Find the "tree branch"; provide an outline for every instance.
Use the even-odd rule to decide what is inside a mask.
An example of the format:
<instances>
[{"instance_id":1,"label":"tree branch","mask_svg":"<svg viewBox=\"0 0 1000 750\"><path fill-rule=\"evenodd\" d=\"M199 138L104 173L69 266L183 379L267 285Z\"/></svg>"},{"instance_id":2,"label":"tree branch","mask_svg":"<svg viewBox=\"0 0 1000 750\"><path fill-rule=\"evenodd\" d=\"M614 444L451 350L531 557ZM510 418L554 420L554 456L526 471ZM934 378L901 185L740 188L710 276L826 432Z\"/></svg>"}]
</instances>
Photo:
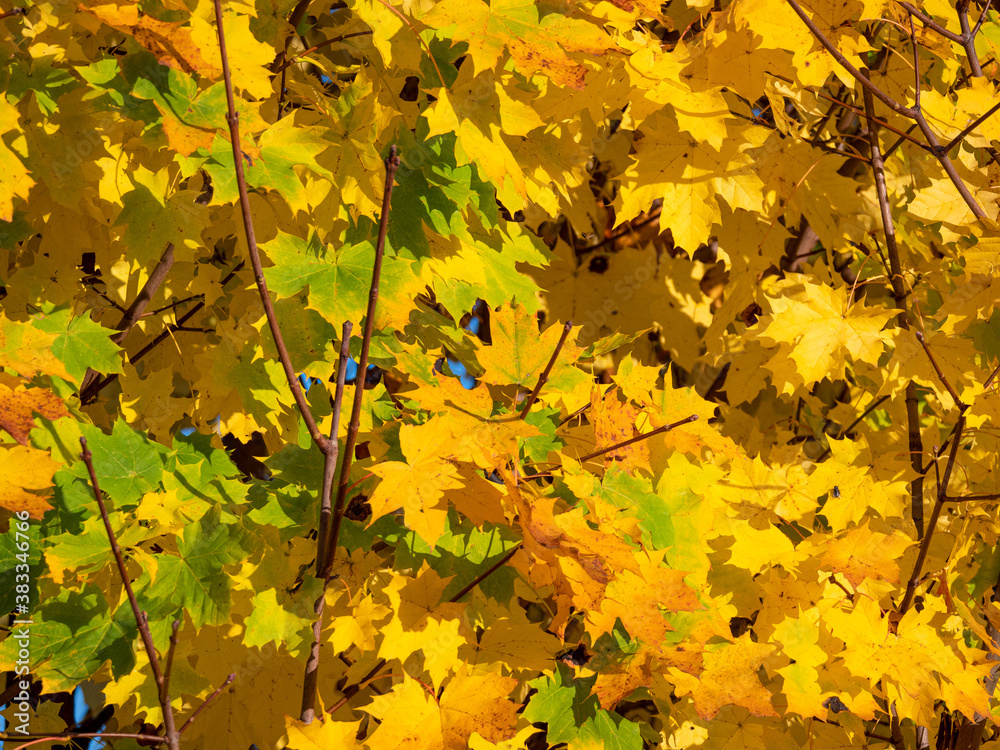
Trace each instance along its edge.
<instances>
[{"instance_id":1,"label":"tree branch","mask_svg":"<svg viewBox=\"0 0 1000 750\"><path fill-rule=\"evenodd\" d=\"M140 611L125 565L123 557L115 536L99 485L91 453L87 447L86 437L79 437L82 449L81 457L85 464L89 473L93 492L108 536L119 574L126 592L147 656L158 690L159 703L164 717L165 740L170 750L180 750L180 734L176 728L172 706L167 691L166 681L160 666L145 612Z\"/></svg>"},{"instance_id":2,"label":"tree branch","mask_svg":"<svg viewBox=\"0 0 1000 750\"><path fill-rule=\"evenodd\" d=\"M311 723L315 716L315 704L318 682L318 676L325 597L328 581L321 576L327 552L327 537L331 519L332 491L339 454L338 436L350 343L352 321L345 321L343 326L329 439L332 447L325 455L320 514L317 542L316 576L324 581L320 595L314 603L313 636L303 681L303 694L299 720L305 723Z\"/></svg>"},{"instance_id":3,"label":"tree branch","mask_svg":"<svg viewBox=\"0 0 1000 750\"><path fill-rule=\"evenodd\" d=\"M847 60L844 56L826 37L795 0L786 0L793 10L805 24L814 36L833 57L844 68L867 90L893 111L907 117L913 117L912 110L898 103L876 86L863 74Z\"/></svg>"},{"instance_id":4,"label":"tree branch","mask_svg":"<svg viewBox=\"0 0 1000 750\"><path fill-rule=\"evenodd\" d=\"M572 322L568 321L563 325L563 330L554 350L535 387L528 398L526 399L525 404L520 413L519 419L523 421L526 417L531 407L537 398L544 384L548 381L548 377L569 334L572 328Z\"/></svg>"},{"instance_id":5,"label":"tree branch","mask_svg":"<svg viewBox=\"0 0 1000 750\"><path fill-rule=\"evenodd\" d=\"M287 350L267 287L257 245L243 166L243 153L240 145L239 118L235 105L231 75L226 46L221 0L214 0L214 4L228 112L227 116L234 159L234 163L244 228L250 259L259 293L284 372L292 394L312 438L324 453L329 449L329 441L320 431L312 414Z\"/></svg>"},{"instance_id":6,"label":"tree branch","mask_svg":"<svg viewBox=\"0 0 1000 750\"><path fill-rule=\"evenodd\" d=\"M881 152L878 127L874 120L874 103L870 91L864 90L864 98L872 167L886 242L892 292L899 314L896 322L902 330L909 330L906 301L907 297L902 275L901 264L891 208L888 197L883 158ZM919 475L910 483L911 505L911 516L916 527L918 540L924 534L923 513L923 481L922 460L923 451L919 419L919 405L915 382L909 381L906 387L904 397L907 415L909 456L912 469Z\"/></svg>"},{"instance_id":7,"label":"tree branch","mask_svg":"<svg viewBox=\"0 0 1000 750\"><path fill-rule=\"evenodd\" d=\"M174 262L174 244L169 242L164 252L140 291L128 309L124 313L116 328L119 332L111 337L112 342L120 347L131 330L142 316L149 303L167 276ZM80 386L81 402L85 403L84 394L91 389L101 375L89 367Z\"/></svg>"},{"instance_id":8,"label":"tree branch","mask_svg":"<svg viewBox=\"0 0 1000 750\"><path fill-rule=\"evenodd\" d=\"M648 432L585 455L579 459L581 463L615 450L647 439L651 437L671 430L681 425L697 421L697 415L694 415L671 424L665 425Z\"/></svg>"},{"instance_id":9,"label":"tree branch","mask_svg":"<svg viewBox=\"0 0 1000 750\"><path fill-rule=\"evenodd\" d=\"M365 377L367 370L368 358L379 294L380 278L395 174L400 164L396 146L392 145L385 163L386 176L371 285L359 360L351 418L346 438L337 491L337 496L332 518L333 528L329 538L320 577L327 578L330 574L336 551L349 482L349 473L353 461L357 437L360 427L360 416L363 402Z\"/></svg>"}]
</instances>

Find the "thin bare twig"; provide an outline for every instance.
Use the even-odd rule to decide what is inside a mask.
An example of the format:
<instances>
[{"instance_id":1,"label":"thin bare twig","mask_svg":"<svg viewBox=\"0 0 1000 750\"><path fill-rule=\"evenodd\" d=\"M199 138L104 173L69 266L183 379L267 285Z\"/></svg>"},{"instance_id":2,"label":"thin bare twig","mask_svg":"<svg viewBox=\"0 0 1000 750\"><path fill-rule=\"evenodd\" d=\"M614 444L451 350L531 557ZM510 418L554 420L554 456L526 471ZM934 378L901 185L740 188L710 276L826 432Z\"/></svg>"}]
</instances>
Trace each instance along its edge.
<instances>
[{"instance_id":1,"label":"thin bare twig","mask_svg":"<svg viewBox=\"0 0 1000 750\"><path fill-rule=\"evenodd\" d=\"M169 242L164 252L140 291L128 309L124 311L121 319L116 327L119 332L110 338L113 343L120 346L143 314L150 301L165 280L174 262L174 244ZM80 386L81 401L86 392L92 389L94 384L101 375L89 367Z\"/></svg>"},{"instance_id":2,"label":"thin bare twig","mask_svg":"<svg viewBox=\"0 0 1000 750\"><path fill-rule=\"evenodd\" d=\"M953 470L962 432L965 424L965 409L963 405L956 429L956 438L952 444L947 464L938 487L938 494L928 522L927 534L923 537L916 561L901 604L898 611L902 615L907 611L912 601L915 590L922 574L922 570L940 514L945 502L947 487Z\"/></svg>"},{"instance_id":3,"label":"thin bare twig","mask_svg":"<svg viewBox=\"0 0 1000 750\"><path fill-rule=\"evenodd\" d=\"M345 40L351 38L373 34L373 30L365 30L342 35L327 40L296 54L280 65L278 71L283 72L290 66L295 63L298 59L317 51L322 48Z\"/></svg>"},{"instance_id":4,"label":"thin bare twig","mask_svg":"<svg viewBox=\"0 0 1000 750\"><path fill-rule=\"evenodd\" d=\"M518 542L498 562L482 573L449 600L452 603L456 603L477 586L490 575L509 561L522 546L522 542Z\"/></svg>"},{"instance_id":5,"label":"thin bare twig","mask_svg":"<svg viewBox=\"0 0 1000 750\"><path fill-rule=\"evenodd\" d=\"M16 7L0 15L0 20L6 19L6 18L14 16L27 16L27 8L23 7Z\"/></svg>"},{"instance_id":6,"label":"thin bare twig","mask_svg":"<svg viewBox=\"0 0 1000 750\"><path fill-rule=\"evenodd\" d=\"M188 728L214 699L230 684L235 680L235 673L230 673L222 685L215 690L194 712L187 720L179 731L182 733Z\"/></svg>"},{"instance_id":7,"label":"thin bare twig","mask_svg":"<svg viewBox=\"0 0 1000 750\"><path fill-rule=\"evenodd\" d=\"M923 332L917 330L915 334L929 359L936 374L956 404L963 409L969 408L962 402L957 393L941 370L931 350L927 344Z\"/></svg>"},{"instance_id":8,"label":"thin bare twig","mask_svg":"<svg viewBox=\"0 0 1000 750\"><path fill-rule=\"evenodd\" d=\"M970 67L970 71L974 77L980 77L983 75L975 45L975 33L970 28L968 14L969 4L969 0L961 0L957 3L956 7L962 32L962 42ZM989 3L983 13L988 11Z\"/></svg>"},{"instance_id":9,"label":"thin bare twig","mask_svg":"<svg viewBox=\"0 0 1000 750\"><path fill-rule=\"evenodd\" d=\"M174 324L169 325L135 355L129 358L129 364L134 365L157 346L170 337L172 333L181 330L186 330L183 325L206 306L203 299L197 303ZM99 392L119 378L117 374L111 374L103 379L95 382L89 390L81 389L80 397L83 404L91 403ZM245 261L241 261L220 281L220 287L224 287L245 265Z\"/></svg>"},{"instance_id":10,"label":"thin bare twig","mask_svg":"<svg viewBox=\"0 0 1000 750\"><path fill-rule=\"evenodd\" d=\"M581 463L604 454L649 438L671 430L679 426L696 421L698 418L696 414L674 423L662 426L651 431L634 437L588 454L578 459Z\"/></svg>"},{"instance_id":11,"label":"thin bare twig","mask_svg":"<svg viewBox=\"0 0 1000 750\"><path fill-rule=\"evenodd\" d=\"M1000 109L1000 101L978 118L971 124L954 137L949 143L942 147L945 153L950 152L952 148L962 142L966 136Z\"/></svg>"},{"instance_id":12,"label":"thin bare twig","mask_svg":"<svg viewBox=\"0 0 1000 750\"><path fill-rule=\"evenodd\" d=\"M326 711L332 716L363 688L387 663L387 659L380 659L376 664L359 682L344 689L342 698ZM475 580L456 594L449 598L449 603L456 603L467 594L475 586L479 585L486 578L504 565L521 547L520 541L497 563L493 565L485 572L477 576Z\"/></svg>"},{"instance_id":13,"label":"thin bare twig","mask_svg":"<svg viewBox=\"0 0 1000 750\"><path fill-rule=\"evenodd\" d=\"M912 16L917 16L925 26L933 30L940 35L958 44L964 44L963 36L948 30L936 22L928 15L908 2L899 2L898 4L902 7Z\"/></svg>"},{"instance_id":14,"label":"thin bare twig","mask_svg":"<svg viewBox=\"0 0 1000 750\"><path fill-rule=\"evenodd\" d=\"M829 40L795 0L786 0L814 36L829 53L862 85L864 89L896 113L915 121L920 129L930 150L939 161L951 181L973 214L979 218L986 218L987 214L975 199L930 127L919 106L920 94L920 75L917 57L918 53L916 39L911 27L911 38L914 48L916 82L915 107L907 107L898 103L880 89L867 77L851 64Z\"/></svg>"},{"instance_id":15,"label":"thin bare twig","mask_svg":"<svg viewBox=\"0 0 1000 750\"><path fill-rule=\"evenodd\" d=\"M228 111L227 115L242 216L250 259L259 293L285 376L299 410L314 441L325 453L329 448L327 439L321 432L312 414L286 347L268 290L255 237L255 233L244 171L239 126L239 117L236 111L231 77L226 46L221 0L214 0L214 4L224 82Z\"/></svg>"},{"instance_id":16,"label":"thin bare twig","mask_svg":"<svg viewBox=\"0 0 1000 750\"><path fill-rule=\"evenodd\" d=\"M889 396L882 396L867 407L863 413L859 416L849 425L840 431L835 439L840 440L843 436L848 434L859 424L873 411L884 402L889 399ZM817 464L829 456L831 452L831 448L827 447L816 460Z\"/></svg>"},{"instance_id":17,"label":"thin bare twig","mask_svg":"<svg viewBox=\"0 0 1000 750\"><path fill-rule=\"evenodd\" d=\"M948 496L943 500L946 502L991 502L1000 501L1000 493L989 493L987 494L977 494L962 496Z\"/></svg>"},{"instance_id":18,"label":"thin bare twig","mask_svg":"<svg viewBox=\"0 0 1000 750\"><path fill-rule=\"evenodd\" d=\"M552 354L535 387L525 402L525 404L520 413L520 419L524 420L533 404L537 398L542 388L548 380L549 375L568 336L572 328L572 322L568 321L563 325L563 330Z\"/></svg>"},{"instance_id":19,"label":"thin bare twig","mask_svg":"<svg viewBox=\"0 0 1000 750\"><path fill-rule=\"evenodd\" d=\"M158 690L159 703L164 716L165 740L171 750L180 750L180 733L177 731L171 702L167 693L164 675L161 669L145 612L140 611L125 565L122 553L114 533L98 480L92 458L92 454L87 447L87 439L81 436L80 441L82 449L81 457L87 467L92 487L123 585L125 589Z\"/></svg>"},{"instance_id":20,"label":"thin bare twig","mask_svg":"<svg viewBox=\"0 0 1000 750\"><path fill-rule=\"evenodd\" d=\"M345 444L332 520L332 531L329 537L320 577L326 579L330 574L338 542L349 481L349 474L354 456L364 395L364 386L367 369L369 349L372 336L379 295L379 286L395 175L400 163L396 146L392 145L385 163L386 176L380 220L364 331L359 358L354 400Z\"/></svg>"},{"instance_id":21,"label":"thin bare twig","mask_svg":"<svg viewBox=\"0 0 1000 750\"><path fill-rule=\"evenodd\" d=\"M959 408L959 416L954 429L954 437L952 441L946 466L938 481L937 496L928 525L928 530L922 541L899 611L900 615L905 614L912 601L916 587L922 575L922 571L941 511L948 498L947 490L954 468L966 421L966 411L970 408L959 399L938 366L921 333L916 333L938 376Z\"/></svg>"},{"instance_id":22,"label":"thin bare twig","mask_svg":"<svg viewBox=\"0 0 1000 750\"><path fill-rule=\"evenodd\" d=\"M991 6L992 0L987 0L975 26L971 31L971 36L975 38L986 19Z\"/></svg>"}]
</instances>

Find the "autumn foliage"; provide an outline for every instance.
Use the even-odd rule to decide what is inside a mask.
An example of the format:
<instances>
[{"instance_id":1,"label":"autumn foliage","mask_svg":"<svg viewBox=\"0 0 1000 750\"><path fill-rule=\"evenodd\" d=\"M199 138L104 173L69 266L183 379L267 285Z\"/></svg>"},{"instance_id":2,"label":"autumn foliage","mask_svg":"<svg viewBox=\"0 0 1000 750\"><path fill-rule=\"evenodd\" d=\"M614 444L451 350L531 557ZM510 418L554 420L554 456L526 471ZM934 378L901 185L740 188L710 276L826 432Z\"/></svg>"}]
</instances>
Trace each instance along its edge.
<instances>
[{"instance_id":1,"label":"autumn foliage","mask_svg":"<svg viewBox=\"0 0 1000 750\"><path fill-rule=\"evenodd\" d=\"M35 737L102 730L69 725L56 697L89 679L103 688L115 748L475 748L843 748L971 750L997 738L998 546L1000 207L1000 24L990 2L870 0L346 0L153 0L10 5L0 7L0 429L0 595L15 617L30 616L31 731ZM21 641L0 642L0 668L15 670Z\"/></svg>"}]
</instances>

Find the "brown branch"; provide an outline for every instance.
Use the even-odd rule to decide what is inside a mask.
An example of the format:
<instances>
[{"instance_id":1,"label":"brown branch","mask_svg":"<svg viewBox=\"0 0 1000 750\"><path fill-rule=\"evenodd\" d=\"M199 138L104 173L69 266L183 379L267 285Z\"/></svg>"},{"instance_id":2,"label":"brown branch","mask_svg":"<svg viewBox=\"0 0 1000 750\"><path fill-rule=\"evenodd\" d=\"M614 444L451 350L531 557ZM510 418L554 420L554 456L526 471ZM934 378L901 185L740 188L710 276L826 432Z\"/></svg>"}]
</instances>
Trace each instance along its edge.
<instances>
[{"instance_id":1,"label":"brown branch","mask_svg":"<svg viewBox=\"0 0 1000 750\"><path fill-rule=\"evenodd\" d=\"M171 333L180 330L185 330L182 325L192 318L199 311L205 307L205 303L203 299L194 306L173 325L169 325L148 344L135 355L129 358L129 364L135 364L156 347L171 336ZM80 398L82 404L87 404L92 402L100 391L118 379L118 374L112 374L101 380L94 383L88 391L81 390ZM245 265L245 261L241 261L220 281L220 286L224 287Z\"/></svg>"},{"instance_id":2,"label":"brown branch","mask_svg":"<svg viewBox=\"0 0 1000 750\"><path fill-rule=\"evenodd\" d=\"M656 435L669 431L681 425L697 421L697 415L693 415L674 423L662 426L651 431L593 452L584 456L579 459L581 463L604 454L649 438Z\"/></svg>"},{"instance_id":3,"label":"brown branch","mask_svg":"<svg viewBox=\"0 0 1000 750\"><path fill-rule=\"evenodd\" d=\"M342 698L326 711L329 715L333 715L361 690L387 663L387 659L380 659L378 663L357 683L346 688ZM484 579L503 566L521 547L523 543L519 542L497 563L491 566L485 573L481 574L470 584L449 599L449 603L456 603L467 594L475 586L480 584Z\"/></svg>"},{"instance_id":4,"label":"brown branch","mask_svg":"<svg viewBox=\"0 0 1000 750\"><path fill-rule=\"evenodd\" d=\"M327 551L327 536L331 521L332 490L339 453L338 436L352 326L352 321L345 321L342 328L341 348L338 361L337 374L330 433L331 450L325 453L323 482L321 490L321 503L317 542L316 576L321 577ZM322 626L328 580L324 579L322 590L314 605L313 636L303 681L303 694L299 720L309 725L315 717L315 703L318 684Z\"/></svg>"},{"instance_id":5,"label":"brown branch","mask_svg":"<svg viewBox=\"0 0 1000 750\"><path fill-rule=\"evenodd\" d=\"M1000 493L989 493L987 494L977 494L962 496L946 496L944 500L946 502L994 502L1000 500Z\"/></svg>"},{"instance_id":6,"label":"brown branch","mask_svg":"<svg viewBox=\"0 0 1000 750\"><path fill-rule=\"evenodd\" d=\"M110 338L113 343L120 347L134 326L142 316L149 303L166 278L174 262L174 243L168 243L167 247L145 283L128 309L124 311L123 316L116 327L119 332ZM89 367L80 386L81 403L86 392L92 389L95 382L101 375Z\"/></svg>"},{"instance_id":7,"label":"brown branch","mask_svg":"<svg viewBox=\"0 0 1000 750\"><path fill-rule=\"evenodd\" d=\"M324 568L327 549L327 532L330 527L332 499L332 489L339 453L338 433L346 378L347 363L349 356L350 336L353 325L351 321L345 321L342 330L341 349L339 355L331 426L329 438L333 446L332 450L327 453L325 461L319 524L316 569L317 578ZM359 371L358 380L363 381Z\"/></svg>"},{"instance_id":8,"label":"brown branch","mask_svg":"<svg viewBox=\"0 0 1000 750\"><path fill-rule=\"evenodd\" d=\"M160 706L163 713L165 730L165 740L171 750L180 750L180 735L176 728L171 702L167 693L164 675L161 669L145 612L140 611L125 565L121 550L117 542L99 484L92 458L92 454L87 447L87 439L81 436L80 441L82 448L81 457L87 467L93 490L123 585L138 628L157 687Z\"/></svg>"},{"instance_id":9,"label":"brown branch","mask_svg":"<svg viewBox=\"0 0 1000 750\"><path fill-rule=\"evenodd\" d=\"M1000 365L998 365L992 372L984 384L984 390L988 390L992 385L998 374L1000 374Z\"/></svg>"},{"instance_id":10,"label":"brown branch","mask_svg":"<svg viewBox=\"0 0 1000 750\"><path fill-rule=\"evenodd\" d=\"M983 74L975 47L975 36L989 8L989 0L986 5L978 23L975 31L970 29L968 14L969 0L960 0L956 7L962 32L962 43L968 59L971 72L974 77L982 77Z\"/></svg>"},{"instance_id":11,"label":"brown branch","mask_svg":"<svg viewBox=\"0 0 1000 750\"><path fill-rule=\"evenodd\" d=\"M936 22L928 15L908 2L898 2L911 16L917 16L925 26L933 30L940 35L958 44L963 44L964 40L962 36L948 30Z\"/></svg>"},{"instance_id":12,"label":"brown branch","mask_svg":"<svg viewBox=\"0 0 1000 750\"><path fill-rule=\"evenodd\" d=\"M14 16L27 16L27 8L23 7L16 7L0 15L0 20L6 19L6 18Z\"/></svg>"},{"instance_id":13,"label":"brown branch","mask_svg":"<svg viewBox=\"0 0 1000 750\"><path fill-rule=\"evenodd\" d=\"M964 429L968 406L958 399L950 385L941 372L930 350L925 344L922 334L918 332L917 336L924 348L937 374L959 407L959 415L954 431L954 435L945 469L938 482L937 498L928 525L928 531L921 544L899 611L901 615L905 613L910 605L917 585L922 574L922 570L941 511L948 497L947 490L952 475Z\"/></svg>"},{"instance_id":14,"label":"brown branch","mask_svg":"<svg viewBox=\"0 0 1000 750\"><path fill-rule=\"evenodd\" d=\"M277 71L283 72L300 58L319 50L324 47L355 37L373 34L372 30L365 30L342 35L324 41L310 48L304 50L298 53L281 64Z\"/></svg>"},{"instance_id":15,"label":"brown branch","mask_svg":"<svg viewBox=\"0 0 1000 750\"><path fill-rule=\"evenodd\" d=\"M886 243L891 287L895 303L900 312L896 320L901 329L906 330L910 328L907 315L907 296L903 278L899 250L896 238L891 206L889 201L878 127L874 120L874 102L871 94L865 89L864 94L865 110L868 121L868 133L872 166ZM919 403L915 384L912 380L907 383L904 395L907 416L909 457L912 469L919 475L910 483L911 505L911 516L917 530L918 539L923 537L924 529L922 454L923 450L919 418Z\"/></svg>"},{"instance_id":16,"label":"brown branch","mask_svg":"<svg viewBox=\"0 0 1000 750\"><path fill-rule=\"evenodd\" d=\"M844 435L848 434L859 424L873 411L884 402L889 399L889 396L882 396L867 407L863 413L859 416L849 425L845 428L839 431L836 440L842 439ZM816 460L817 464L829 456L831 452L831 448L827 447Z\"/></svg>"},{"instance_id":17,"label":"brown branch","mask_svg":"<svg viewBox=\"0 0 1000 750\"><path fill-rule=\"evenodd\" d=\"M227 120L229 128L244 229L256 283L278 354L294 399L314 441L325 453L329 448L329 441L320 431L311 412L281 333L274 307L269 295L257 245L243 164L239 127L239 117L235 107L232 81L226 46L221 0L214 0L214 4L224 82L228 109Z\"/></svg>"},{"instance_id":18,"label":"brown branch","mask_svg":"<svg viewBox=\"0 0 1000 750\"><path fill-rule=\"evenodd\" d=\"M160 702L168 701L169 684L171 677L175 652L178 641L178 633L181 623L180 619L175 619L172 624L172 630L166 660L163 683L159 695Z\"/></svg>"},{"instance_id":19,"label":"brown branch","mask_svg":"<svg viewBox=\"0 0 1000 750\"><path fill-rule=\"evenodd\" d=\"M992 0L987 0L975 26L971 31L971 36L975 38L986 19L991 6Z\"/></svg>"},{"instance_id":20,"label":"brown branch","mask_svg":"<svg viewBox=\"0 0 1000 750\"><path fill-rule=\"evenodd\" d=\"M521 547L524 542L518 542L498 562L482 573L455 595L449 599L449 603L456 603L477 586L490 575L508 562Z\"/></svg>"},{"instance_id":21,"label":"brown branch","mask_svg":"<svg viewBox=\"0 0 1000 750\"><path fill-rule=\"evenodd\" d=\"M952 148L962 142L966 136L1000 109L1000 102L998 102L983 115L977 119L952 139L949 143L942 147L945 153L950 152Z\"/></svg>"},{"instance_id":22,"label":"brown branch","mask_svg":"<svg viewBox=\"0 0 1000 750\"><path fill-rule=\"evenodd\" d=\"M519 419L523 421L526 417L531 407L537 398L542 388L548 380L549 375L568 336L572 328L572 322L568 321L563 325L563 330L553 352L534 389L526 400L525 404L520 413Z\"/></svg>"},{"instance_id":23,"label":"brown branch","mask_svg":"<svg viewBox=\"0 0 1000 750\"><path fill-rule=\"evenodd\" d=\"M881 127L893 132L901 138L926 151L931 152L930 147L909 135L909 132L901 130L886 121L874 118L875 122ZM860 116L866 116L865 111L822 92L810 92L819 98L837 105ZM771 75L777 79L790 84L795 84L793 80L772 72ZM910 130L917 126L913 125Z\"/></svg>"},{"instance_id":24,"label":"brown branch","mask_svg":"<svg viewBox=\"0 0 1000 750\"><path fill-rule=\"evenodd\" d=\"M914 30L911 15L910 19L910 38L913 51L913 57L915 81L914 105L909 111L910 115L918 125L932 151L973 214L979 218L986 218L986 213L974 198L949 157L946 150L940 144L925 117L922 111L920 102L921 96L921 79L919 63L919 50Z\"/></svg>"},{"instance_id":25,"label":"brown branch","mask_svg":"<svg viewBox=\"0 0 1000 750\"><path fill-rule=\"evenodd\" d=\"M986 213L976 201L931 129L919 106L920 98L920 77L917 45L911 22L911 40L914 46L915 70L916 77L915 106L911 108L898 103L876 86L846 59L826 37L795 0L786 0L814 36L821 44L871 95L878 99L895 112L916 122L922 133L930 150L938 159L949 178L973 214L979 218L986 218Z\"/></svg>"},{"instance_id":26,"label":"brown branch","mask_svg":"<svg viewBox=\"0 0 1000 750\"><path fill-rule=\"evenodd\" d=\"M222 685L215 690L194 712L187 720L179 731L182 733L188 728L214 699L221 693L224 688L233 682L236 676L235 673L230 673Z\"/></svg>"},{"instance_id":27,"label":"brown branch","mask_svg":"<svg viewBox=\"0 0 1000 750\"><path fill-rule=\"evenodd\" d=\"M793 10L805 24L813 35L832 56L843 67L867 90L893 111L907 117L913 117L913 110L898 103L876 86L863 74L847 60L841 52L831 43L798 3L794 0L786 0Z\"/></svg>"},{"instance_id":28,"label":"brown branch","mask_svg":"<svg viewBox=\"0 0 1000 750\"><path fill-rule=\"evenodd\" d=\"M988 218L983 208L979 205L959 174L944 148L939 142L930 127L925 117L919 109L915 109L914 114L915 119L933 153L939 161L958 192L974 215L980 218Z\"/></svg>"},{"instance_id":29,"label":"brown branch","mask_svg":"<svg viewBox=\"0 0 1000 750\"><path fill-rule=\"evenodd\" d=\"M957 454L958 447L965 422L965 416L963 407L956 429L956 438L952 444L947 465L938 487L938 494L928 522L927 534L923 537L916 561L901 604L899 608L900 615L905 614L911 604L916 587L922 574L922 569L929 550L930 542L933 537L940 514L945 502L947 486L951 476Z\"/></svg>"},{"instance_id":30,"label":"brown branch","mask_svg":"<svg viewBox=\"0 0 1000 750\"><path fill-rule=\"evenodd\" d=\"M337 491L337 496L332 519L332 531L329 538L320 577L326 579L330 574L337 547L349 481L349 474L353 459L359 430L369 352L378 300L380 279L395 175L400 163L396 146L392 144L389 155L385 160L386 175L377 241L364 331L358 365L358 374L355 385L355 393L350 421L346 438Z\"/></svg>"},{"instance_id":31,"label":"brown branch","mask_svg":"<svg viewBox=\"0 0 1000 750\"><path fill-rule=\"evenodd\" d=\"M931 363L936 374L954 401L963 411L968 408L961 400L947 378L941 370L932 352L926 342L924 334L920 331L916 331L915 335L922 346Z\"/></svg>"}]
</instances>

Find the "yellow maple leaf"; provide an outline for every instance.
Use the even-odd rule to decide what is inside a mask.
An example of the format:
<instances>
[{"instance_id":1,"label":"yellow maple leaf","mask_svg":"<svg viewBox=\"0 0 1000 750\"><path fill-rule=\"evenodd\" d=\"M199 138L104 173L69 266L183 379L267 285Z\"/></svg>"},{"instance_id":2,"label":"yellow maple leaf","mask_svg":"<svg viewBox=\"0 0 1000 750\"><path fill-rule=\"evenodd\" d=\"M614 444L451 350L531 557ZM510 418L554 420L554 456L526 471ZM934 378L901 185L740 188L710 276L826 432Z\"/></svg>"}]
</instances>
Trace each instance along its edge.
<instances>
[{"instance_id":1,"label":"yellow maple leaf","mask_svg":"<svg viewBox=\"0 0 1000 750\"><path fill-rule=\"evenodd\" d=\"M845 287L833 288L813 282L803 275L788 274L788 278L774 285L768 297L770 313L761 317L759 327L752 335L768 346L778 345L780 354L766 366L774 372L776 381L789 386L810 385L825 378L835 380L844 378L848 359L876 364L890 338L888 333L882 330L887 322L895 318L898 313L878 305L866 306L848 300L849 289ZM776 362L784 363L783 354L796 366L791 373L779 368Z\"/></svg>"},{"instance_id":2,"label":"yellow maple leaf","mask_svg":"<svg viewBox=\"0 0 1000 750\"><path fill-rule=\"evenodd\" d=\"M507 699L518 680L495 673L469 675L466 665L461 665L455 675L444 687L439 701L422 685L404 673L403 680L394 686L391 693L374 697L365 711L382 721L366 743L373 748L439 748L443 750L466 750L473 731L490 742L499 742L510 737L515 731L517 705Z\"/></svg>"},{"instance_id":3,"label":"yellow maple leaf","mask_svg":"<svg viewBox=\"0 0 1000 750\"><path fill-rule=\"evenodd\" d=\"M326 750L330 748L349 750L362 747L356 739L361 723L360 719L353 722L335 721L331 718L316 720L306 724L286 714L285 719L288 750Z\"/></svg>"},{"instance_id":4,"label":"yellow maple leaf","mask_svg":"<svg viewBox=\"0 0 1000 750\"><path fill-rule=\"evenodd\" d=\"M54 461L48 450L39 450L29 446L15 445L11 447L0 448L0 506L14 512L27 511L31 518L38 520L53 507L46 498L49 494L53 475L62 465Z\"/></svg>"},{"instance_id":5,"label":"yellow maple leaf","mask_svg":"<svg viewBox=\"0 0 1000 750\"><path fill-rule=\"evenodd\" d=\"M594 430L596 451L631 439L639 434L635 424L640 411L628 402L624 403L619 399L616 390L605 395L603 386L593 385L591 395L590 420ZM604 453L602 457L604 466L608 467L616 463L624 470L630 473L639 468L649 468L649 446L644 440Z\"/></svg>"},{"instance_id":6,"label":"yellow maple leaf","mask_svg":"<svg viewBox=\"0 0 1000 750\"><path fill-rule=\"evenodd\" d=\"M585 52L591 55L602 55L617 48L613 39L596 25L575 17L571 6L543 8L526 0L495 0L488 4L482 0L441 0L419 19L432 28L450 27L453 40L469 42L470 56L477 72L495 67L502 53L507 50L519 71L529 77L536 74L544 74L559 85L582 89L587 68L566 53Z\"/></svg>"},{"instance_id":7,"label":"yellow maple leaf","mask_svg":"<svg viewBox=\"0 0 1000 750\"><path fill-rule=\"evenodd\" d=\"M444 491L461 487L462 483L458 470L448 454L441 454L454 439L448 427L448 417L436 417L421 425L403 425L400 430L400 444L407 462L383 461L372 467L372 472L382 479L369 500L372 510L371 523L397 509L403 509L406 524L432 547L444 531L448 507Z\"/></svg>"},{"instance_id":8,"label":"yellow maple leaf","mask_svg":"<svg viewBox=\"0 0 1000 750\"><path fill-rule=\"evenodd\" d=\"M764 660L776 649L772 644L754 642L748 632L731 644L723 644L703 654L705 668L692 693L699 717L711 720L725 705L732 704L746 708L755 716L777 716L771 702L771 694L758 678L758 671Z\"/></svg>"},{"instance_id":9,"label":"yellow maple leaf","mask_svg":"<svg viewBox=\"0 0 1000 750\"><path fill-rule=\"evenodd\" d=\"M850 530L835 540L825 542L826 551L822 558L821 564L843 575L853 586L857 587L867 581L883 581L893 584L898 584L900 571L898 561L904 550L914 542L906 535L894 530L889 534L872 531L867 520L864 525Z\"/></svg>"}]
</instances>

